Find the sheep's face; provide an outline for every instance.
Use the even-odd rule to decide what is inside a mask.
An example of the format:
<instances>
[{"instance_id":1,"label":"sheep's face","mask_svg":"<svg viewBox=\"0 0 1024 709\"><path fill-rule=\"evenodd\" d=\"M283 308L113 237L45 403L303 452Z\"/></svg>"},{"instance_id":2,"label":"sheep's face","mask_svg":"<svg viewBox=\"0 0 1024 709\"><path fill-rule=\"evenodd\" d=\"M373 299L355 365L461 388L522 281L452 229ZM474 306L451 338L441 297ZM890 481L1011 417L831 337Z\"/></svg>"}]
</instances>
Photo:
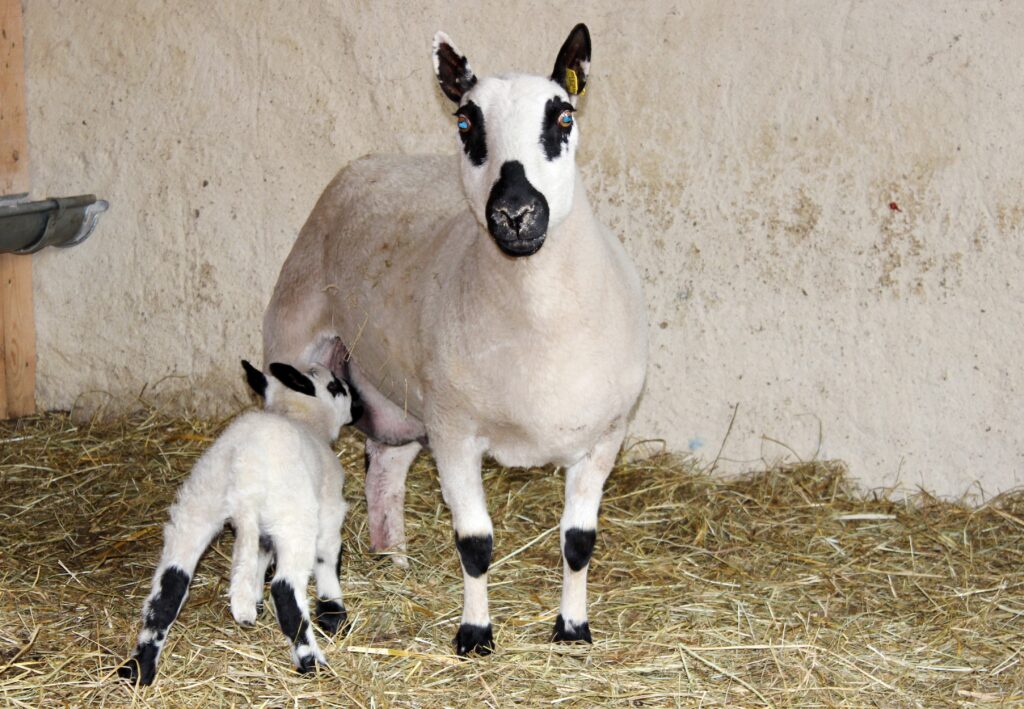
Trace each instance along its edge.
<instances>
[{"instance_id":1,"label":"sheep's face","mask_svg":"<svg viewBox=\"0 0 1024 709\"><path fill-rule=\"evenodd\" d=\"M341 427L359 419L363 411L362 403L357 394L343 381L334 376L330 370L319 365L314 365L303 372L287 364L277 362L270 364L270 378L243 360L249 386L258 394L265 398L265 407L292 410L299 409L314 415L310 417L321 420L330 432L332 438L336 438Z\"/></svg>"},{"instance_id":2,"label":"sheep's face","mask_svg":"<svg viewBox=\"0 0 1024 709\"><path fill-rule=\"evenodd\" d=\"M561 49L551 78L522 75L507 75L477 80L467 61L442 32L435 37L434 60L438 79L445 94L459 105L455 113L455 130L462 146L462 181L473 213L504 254L513 257L531 256L541 248L549 231L557 227L571 212L575 185L575 156L579 131L574 109L579 95L583 92L589 67L590 43L586 27L578 24Z\"/></svg>"}]
</instances>

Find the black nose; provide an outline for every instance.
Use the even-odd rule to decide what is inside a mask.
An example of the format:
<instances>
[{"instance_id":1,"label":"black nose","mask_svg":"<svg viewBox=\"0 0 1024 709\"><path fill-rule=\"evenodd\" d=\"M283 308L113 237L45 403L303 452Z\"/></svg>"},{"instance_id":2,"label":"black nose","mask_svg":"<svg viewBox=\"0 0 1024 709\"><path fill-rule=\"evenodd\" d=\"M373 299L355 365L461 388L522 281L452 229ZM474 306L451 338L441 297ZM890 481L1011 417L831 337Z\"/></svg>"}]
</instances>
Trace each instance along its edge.
<instances>
[{"instance_id":1,"label":"black nose","mask_svg":"<svg viewBox=\"0 0 1024 709\"><path fill-rule=\"evenodd\" d=\"M546 236L549 217L549 209L546 199L527 179L523 165L517 161L509 161L502 165L500 175L491 190L486 209L486 215L488 230L501 250L508 255L516 257L531 255L540 249Z\"/></svg>"},{"instance_id":2,"label":"black nose","mask_svg":"<svg viewBox=\"0 0 1024 709\"><path fill-rule=\"evenodd\" d=\"M525 219L532 216L534 209L534 204L517 204L510 202L502 204L500 202L495 208L495 213L494 218L496 222L509 229L513 230L516 234L520 233Z\"/></svg>"}]
</instances>

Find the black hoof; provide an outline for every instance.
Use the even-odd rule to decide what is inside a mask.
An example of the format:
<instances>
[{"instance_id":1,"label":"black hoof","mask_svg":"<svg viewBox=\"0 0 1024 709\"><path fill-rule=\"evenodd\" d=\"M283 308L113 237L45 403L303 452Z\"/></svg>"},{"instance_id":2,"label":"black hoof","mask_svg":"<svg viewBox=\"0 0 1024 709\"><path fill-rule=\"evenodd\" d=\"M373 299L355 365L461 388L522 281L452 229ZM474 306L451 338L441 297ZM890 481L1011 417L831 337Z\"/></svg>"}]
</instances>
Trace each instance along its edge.
<instances>
[{"instance_id":1,"label":"black hoof","mask_svg":"<svg viewBox=\"0 0 1024 709\"><path fill-rule=\"evenodd\" d=\"M132 684L140 686L147 686L151 685L155 678L155 666L147 664L144 668L136 657L132 657L117 669L118 676Z\"/></svg>"},{"instance_id":2,"label":"black hoof","mask_svg":"<svg viewBox=\"0 0 1024 709\"><path fill-rule=\"evenodd\" d=\"M346 609L340 602L331 600L318 600L316 607L316 621L319 627L328 635L334 635L341 629L347 634L349 627L348 619Z\"/></svg>"},{"instance_id":3,"label":"black hoof","mask_svg":"<svg viewBox=\"0 0 1024 709\"><path fill-rule=\"evenodd\" d=\"M262 600L257 602L256 607L256 617L258 618L263 614L265 605Z\"/></svg>"},{"instance_id":4,"label":"black hoof","mask_svg":"<svg viewBox=\"0 0 1024 709\"><path fill-rule=\"evenodd\" d=\"M494 645L491 625L484 626L461 624L454 640L458 656L467 656L471 651L483 656L491 654L494 649Z\"/></svg>"},{"instance_id":5,"label":"black hoof","mask_svg":"<svg viewBox=\"0 0 1024 709\"><path fill-rule=\"evenodd\" d=\"M319 664L314 655L308 655L308 656L301 658L299 664L296 668L296 671L300 674L309 674L316 673L319 667Z\"/></svg>"},{"instance_id":6,"label":"black hoof","mask_svg":"<svg viewBox=\"0 0 1024 709\"><path fill-rule=\"evenodd\" d=\"M555 642L584 642L592 644L592 639L589 627L589 623L585 621L580 625L567 626L560 613L556 620L552 641Z\"/></svg>"}]
</instances>

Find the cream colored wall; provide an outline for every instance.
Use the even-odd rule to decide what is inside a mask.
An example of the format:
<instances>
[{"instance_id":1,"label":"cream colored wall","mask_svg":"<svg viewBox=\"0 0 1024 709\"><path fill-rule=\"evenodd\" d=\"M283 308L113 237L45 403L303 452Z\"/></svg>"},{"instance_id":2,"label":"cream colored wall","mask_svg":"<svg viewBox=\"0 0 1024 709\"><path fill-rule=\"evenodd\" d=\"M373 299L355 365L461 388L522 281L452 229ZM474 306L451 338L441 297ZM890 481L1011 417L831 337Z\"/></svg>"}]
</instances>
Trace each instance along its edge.
<instances>
[{"instance_id":1,"label":"cream colored wall","mask_svg":"<svg viewBox=\"0 0 1024 709\"><path fill-rule=\"evenodd\" d=\"M1024 284L1024 4L994 2L706 2L482 3L57 2L25 3L33 192L37 196L95 192L113 204L94 236L81 247L35 257L41 407L122 410L143 398L211 412L244 401L238 358L259 356L260 317L281 262L318 193L339 167L367 151L454 152L450 109L433 82L429 52L433 32L445 28L481 74L512 69L546 72L571 25L586 20L594 38L593 76L581 116L583 171L601 217L620 235L645 277L652 324L652 371L632 432L714 459L738 404L721 467L734 471L796 456L842 458L866 485L923 486L940 494L1000 490L1024 483Z\"/></svg>"}]
</instances>

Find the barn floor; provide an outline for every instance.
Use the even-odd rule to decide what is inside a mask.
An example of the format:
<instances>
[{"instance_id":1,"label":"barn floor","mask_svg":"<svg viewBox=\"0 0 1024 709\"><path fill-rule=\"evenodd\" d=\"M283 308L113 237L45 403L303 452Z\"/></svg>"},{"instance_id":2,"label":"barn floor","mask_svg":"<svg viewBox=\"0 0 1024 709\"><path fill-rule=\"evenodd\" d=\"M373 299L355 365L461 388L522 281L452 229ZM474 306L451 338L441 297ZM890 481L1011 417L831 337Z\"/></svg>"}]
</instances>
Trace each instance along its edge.
<instances>
[{"instance_id":1,"label":"barn floor","mask_svg":"<svg viewBox=\"0 0 1024 709\"><path fill-rule=\"evenodd\" d=\"M723 482L667 457L621 465L608 483L590 586L593 647L557 646L547 642L558 606L561 562L557 545L562 475L546 470L485 470L497 537L490 592L498 651L492 657L458 661L450 651L461 604L461 573L432 463L422 456L410 476L408 506L411 564L407 571L367 551L361 444L353 435L340 443L352 509L346 525L343 585L353 628L348 637L321 641L331 667L312 679L295 675L269 609L249 631L232 622L226 597L231 535L227 532L201 561L187 606L172 631L155 686L137 693L111 675L132 647L141 604L161 545L161 526L177 485L221 424L151 415L79 426L62 414L50 414L0 424L0 703L6 706L162 706L289 705L310 702L331 706L846 706L1024 706L1024 493L1008 494L977 510L922 497L903 503L855 495L838 465L810 464Z\"/></svg>"}]
</instances>

